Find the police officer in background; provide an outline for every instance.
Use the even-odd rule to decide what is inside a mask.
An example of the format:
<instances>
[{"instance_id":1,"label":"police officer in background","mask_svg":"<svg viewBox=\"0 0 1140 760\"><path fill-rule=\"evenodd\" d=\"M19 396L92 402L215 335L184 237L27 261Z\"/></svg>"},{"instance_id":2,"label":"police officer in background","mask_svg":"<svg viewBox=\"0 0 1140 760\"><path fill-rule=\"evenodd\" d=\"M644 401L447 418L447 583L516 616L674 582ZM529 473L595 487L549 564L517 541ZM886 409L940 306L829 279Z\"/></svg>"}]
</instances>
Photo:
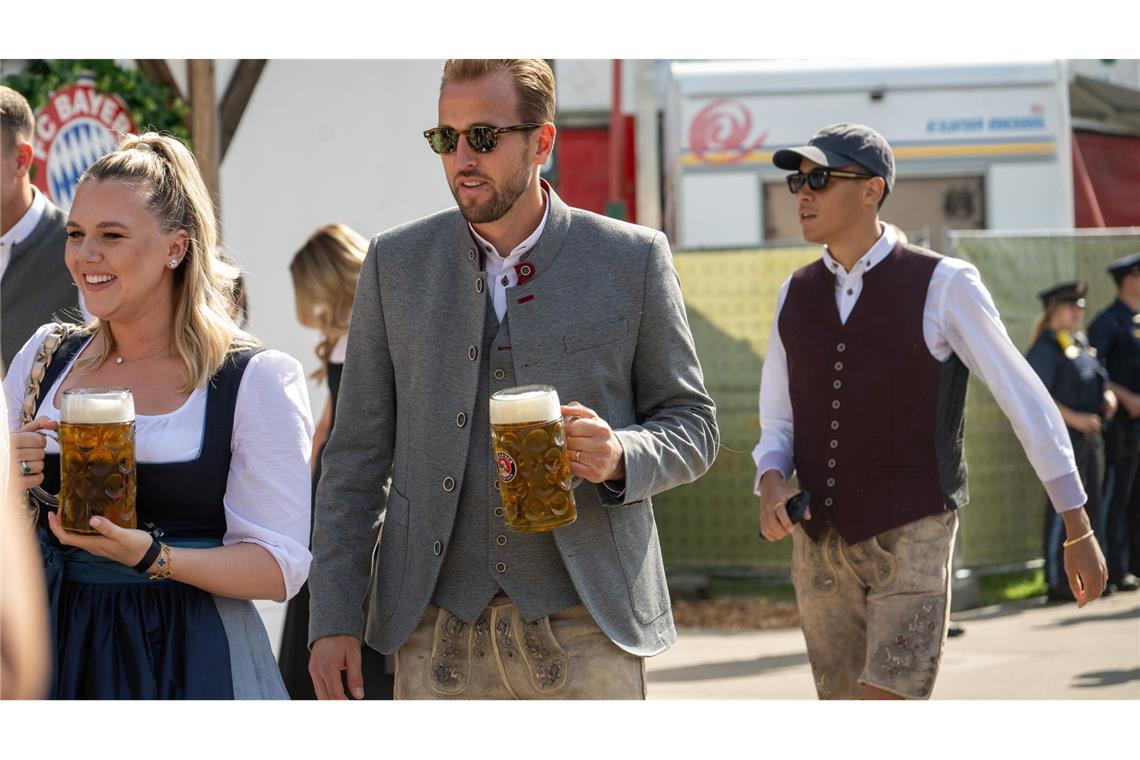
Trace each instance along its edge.
<instances>
[{"instance_id":1,"label":"police officer in background","mask_svg":"<svg viewBox=\"0 0 1140 760\"><path fill-rule=\"evenodd\" d=\"M1118 287L1118 297L1092 321L1088 330L1089 340L1108 372L1108 386L1117 396L1119 408L1105 430L1104 528L1109 584L1122 592L1140 588L1136 573L1140 566L1140 514L1137 490L1134 486L1140 452L1140 252L1113 262L1108 269Z\"/></svg>"},{"instance_id":2,"label":"police officer in background","mask_svg":"<svg viewBox=\"0 0 1140 760\"><path fill-rule=\"evenodd\" d=\"M1100 498L1099 451L1103 419L1113 417L1117 403L1114 393L1106 387L1107 375L1080 329L1085 313L1087 285L1082 280L1056 284L1040 294L1045 310L1038 318L1032 331L1027 359L1053 398L1067 427L1080 477L1089 496L1085 508L1106 553ZM1075 601L1063 569L1064 526L1048 497L1045 506L1044 552L1049 601Z\"/></svg>"}]
</instances>

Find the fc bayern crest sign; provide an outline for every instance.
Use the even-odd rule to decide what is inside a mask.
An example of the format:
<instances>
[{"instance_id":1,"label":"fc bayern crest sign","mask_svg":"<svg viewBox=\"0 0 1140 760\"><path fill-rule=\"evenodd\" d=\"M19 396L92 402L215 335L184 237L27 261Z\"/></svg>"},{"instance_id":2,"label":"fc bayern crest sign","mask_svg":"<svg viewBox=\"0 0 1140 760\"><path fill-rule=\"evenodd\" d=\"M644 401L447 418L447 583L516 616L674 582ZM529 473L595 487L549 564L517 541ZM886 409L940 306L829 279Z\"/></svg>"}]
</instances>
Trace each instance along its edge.
<instances>
[{"instance_id":1,"label":"fc bayern crest sign","mask_svg":"<svg viewBox=\"0 0 1140 760\"><path fill-rule=\"evenodd\" d=\"M53 93L35 115L36 128L33 184L63 210L70 208L77 182L85 170L99 158L116 148L120 134L134 132L135 126L124 101L115 94L97 92L93 80L82 79Z\"/></svg>"}]
</instances>

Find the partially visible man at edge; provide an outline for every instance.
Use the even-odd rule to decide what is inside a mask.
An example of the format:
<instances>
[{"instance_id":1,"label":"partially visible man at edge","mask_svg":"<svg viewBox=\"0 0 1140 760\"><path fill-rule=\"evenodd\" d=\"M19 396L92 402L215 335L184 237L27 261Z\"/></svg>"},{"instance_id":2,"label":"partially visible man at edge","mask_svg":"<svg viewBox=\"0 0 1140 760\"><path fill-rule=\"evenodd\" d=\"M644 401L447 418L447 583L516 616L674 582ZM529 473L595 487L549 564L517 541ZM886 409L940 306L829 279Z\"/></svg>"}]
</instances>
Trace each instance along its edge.
<instances>
[{"instance_id":1,"label":"partially visible man at edge","mask_svg":"<svg viewBox=\"0 0 1140 760\"><path fill-rule=\"evenodd\" d=\"M67 215L48 200L31 182L30 171L34 157L34 126L33 113L26 99L18 91L0 85L0 234L0 374L5 374L12 358L39 327L57 317L78 322L80 298L64 260Z\"/></svg>"},{"instance_id":2,"label":"partially visible man at edge","mask_svg":"<svg viewBox=\"0 0 1140 760\"><path fill-rule=\"evenodd\" d=\"M341 671L353 696L362 697L358 638L396 657L395 698L645 698L644 657L666 650L676 639L650 497L700 476L711 464L719 447L714 405L705 388L666 238L659 232L568 207L538 175L554 146L555 87L552 69L541 59L450 61L445 64L439 99L438 126L424 133L441 162L457 207L390 230L374 238L359 278L335 427L324 455L313 543L310 670L319 697L342 698ZM563 402L572 473L586 481L575 489L578 521L549 533L513 534L504 527L489 434L488 396L501 388L533 384L553 385ZM373 527L388 473L393 477L379 549Z\"/></svg>"},{"instance_id":3,"label":"partially visible man at edge","mask_svg":"<svg viewBox=\"0 0 1140 760\"><path fill-rule=\"evenodd\" d=\"M895 164L891 148L877 131L859 124L835 124L819 130L805 146L775 151L773 164L789 171L788 188L795 195L805 240L824 245L822 258L796 271L781 287L760 389L761 438L754 452L761 532L772 541L793 534L792 577L816 687L819 698L924 699L931 695L945 644L950 603L950 560L957 527L956 509L968 501L963 439L967 374L973 370L987 385L1010 422L1066 527L1065 563L1068 580L1079 607L1099 597L1105 586L1106 566L1083 506L1086 502L1066 428L1045 387L1010 340L975 266L898 241L892 227L881 222L877 213L894 186ZM793 527L785 503L798 492L787 483L794 471L811 498L808 518Z\"/></svg>"}]
</instances>

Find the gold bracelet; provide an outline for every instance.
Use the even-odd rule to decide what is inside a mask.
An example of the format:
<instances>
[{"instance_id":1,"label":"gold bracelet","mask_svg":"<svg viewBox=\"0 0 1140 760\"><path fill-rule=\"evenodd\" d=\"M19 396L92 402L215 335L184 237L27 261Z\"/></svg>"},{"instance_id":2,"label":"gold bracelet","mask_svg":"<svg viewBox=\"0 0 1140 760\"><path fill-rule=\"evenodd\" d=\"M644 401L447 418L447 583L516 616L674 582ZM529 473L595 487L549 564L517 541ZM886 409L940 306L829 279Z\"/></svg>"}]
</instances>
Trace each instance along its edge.
<instances>
[{"instance_id":1,"label":"gold bracelet","mask_svg":"<svg viewBox=\"0 0 1140 760\"><path fill-rule=\"evenodd\" d=\"M167 578L173 574L172 553L170 547L164 543L160 543L161 548L159 557L157 561L158 570L154 573L149 575L150 580L159 580Z\"/></svg>"},{"instance_id":2,"label":"gold bracelet","mask_svg":"<svg viewBox=\"0 0 1140 760\"><path fill-rule=\"evenodd\" d=\"M1067 548L1093 536L1094 532L1091 528L1089 531L1077 538L1069 540L1063 541L1063 549Z\"/></svg>"}]
</instances>

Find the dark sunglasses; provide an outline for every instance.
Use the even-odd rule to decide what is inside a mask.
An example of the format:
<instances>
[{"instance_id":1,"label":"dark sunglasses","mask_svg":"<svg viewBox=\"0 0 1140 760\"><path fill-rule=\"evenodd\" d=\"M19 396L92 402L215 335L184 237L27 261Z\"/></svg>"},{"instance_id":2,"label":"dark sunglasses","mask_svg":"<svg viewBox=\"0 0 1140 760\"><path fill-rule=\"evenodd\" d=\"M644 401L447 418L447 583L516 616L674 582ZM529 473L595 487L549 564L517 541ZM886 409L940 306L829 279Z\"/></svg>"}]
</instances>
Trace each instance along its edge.
<instances>
[{"instance_id":1,"label":"dark sunglasses","mask_svg":"<svg viewBox=\"0 0 1140 760\"><path fill-rule=\"evenodd\" d=\"M475 125L462 132L472 150L481 153L487 153L493 151L497 145L497 136L502 133L533 130L543 125L538 123L525 123L517 125L496 128L484 125ZM423 133L433 151L438 154L450 154L457 149L460 132L450 127L438 127L427 130Z\"/></svg>"},{"instance_id":2,"label":"dark sunglasses","mask_svg":"<svg viewBox=\"0 0 1140 760\"><path fill-rule=\"evenodd\" d=\"M822 168L816 168L805 174L800 172L788 175L786 179L789 190L793 195L801 191L806 181L811 190L818 191L826 187L831 178L844 179L864 179L871 178L877 175Z\"/></svg>"}]
</instances>

